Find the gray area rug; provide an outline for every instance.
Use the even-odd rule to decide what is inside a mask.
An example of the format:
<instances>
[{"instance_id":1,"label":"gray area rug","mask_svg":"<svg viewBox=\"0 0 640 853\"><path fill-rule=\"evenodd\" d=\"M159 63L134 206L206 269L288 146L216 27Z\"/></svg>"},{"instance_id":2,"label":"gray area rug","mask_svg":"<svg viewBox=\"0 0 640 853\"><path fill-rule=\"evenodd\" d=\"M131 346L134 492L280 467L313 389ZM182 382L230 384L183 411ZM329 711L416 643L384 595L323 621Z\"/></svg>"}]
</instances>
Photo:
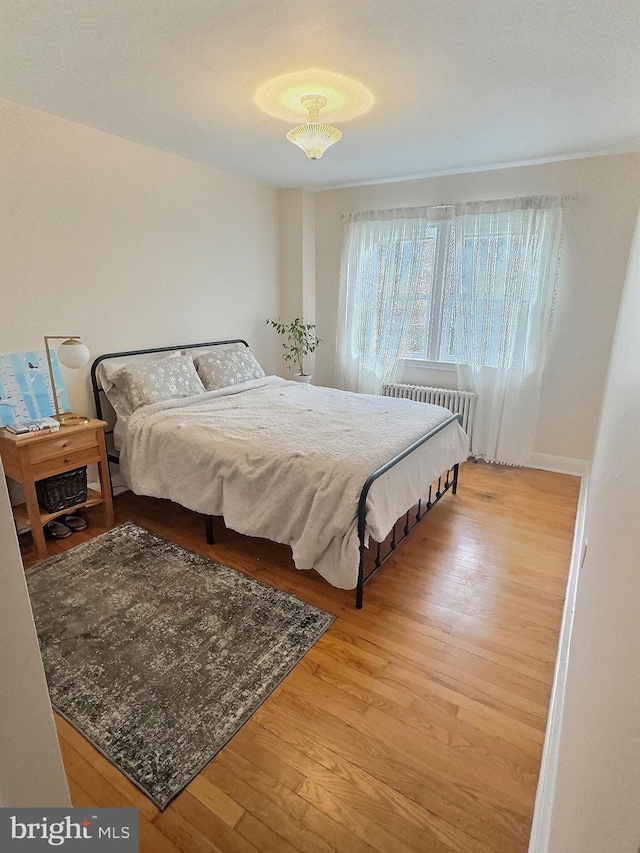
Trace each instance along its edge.
<instances>
[{"instance_id":1,"label":"gray area rug","mask_svg":"<svg viewBox=\"0 0 640 853\"><path fill-rule=\"evenodd\" d=\"M129 522L42 563L26 573L52 704L75 727L162 809L216 755L332 623L335 617L296 598L167 541Z\"/></svg>"}]
</instances>

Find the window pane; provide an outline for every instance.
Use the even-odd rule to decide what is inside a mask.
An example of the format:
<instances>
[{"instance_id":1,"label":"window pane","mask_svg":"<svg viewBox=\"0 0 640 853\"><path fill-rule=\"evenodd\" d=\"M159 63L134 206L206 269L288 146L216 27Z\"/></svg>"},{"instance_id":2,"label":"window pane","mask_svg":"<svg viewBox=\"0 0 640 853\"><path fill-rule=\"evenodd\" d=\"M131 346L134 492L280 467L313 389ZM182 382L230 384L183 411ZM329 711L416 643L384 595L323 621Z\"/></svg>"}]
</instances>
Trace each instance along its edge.
<instances>
[{"instance_id":1,"label":"window pane","mask_svg":"<svg viewBox=\"0 0 640 853\"><path fill-rule=\"evenodd\" d=\"M429 227L429 234L424 240L405 243L405 263L407 271L413 266L413 273L418 275L417 298L412 311L408 346L409 355L425 358L429 348L429 331L433 299L437 230L437 226Z\"/></svg>"},{"instance_id":2,"label":"window pane","mask_svg":"<svg viewBox=\"0 0 640 853\"><path fill-rule=\"evenodd\" d=\"M519 364L524 356L524 341L532 287L536 277L536 264L531 260L537 257L537 243L535 239L524 241L521 235L494 234L466 236L463 243L464 256L461 261L459 274L463 277L462 287L456 293L452 269L447 269L443 310L443 332L440 355L441 360L455 360L456 313L466 318L466 335L475 350L475 361L491 367ZM468 294L467 299L462 299L460 292Z\"/></svg>"},{"instance_id":3,"label":"window pane","mask_svg":"<svg viewBox=\"0 0 640 853\"><path fill-rule=\"evenodd\" d=\"M362 296L363 320L358 343L360 354L376 351L379 341L384 338L386 329L405 325L408 313L410 315L408 335L407 354L420 358L429 358L431 316L433 311L436 264L436 253L439 225L435 224L427 227L420 239L410 240L381 241L373 244L371 251L363 255L359 271L360 280L363 285ZM415 287L416 297L411 305L408 301L408 291L413 292ZM413 282L413 287L407 287L407 282Z\"/></svg>"},{"instance_id":4,"label":"window pane","mask_svg":"<svg viewBox=\"0 0 640 853\"><path fill-rule=\"evenodd\" d=\"M424 355L427 349L427 336L429 325L429 317L431 304L430 301L423 297L419 297L416 301L412 315L409 334L408 349L409 353L413 355L419 354Z\"/></svg>"}]
</instances>

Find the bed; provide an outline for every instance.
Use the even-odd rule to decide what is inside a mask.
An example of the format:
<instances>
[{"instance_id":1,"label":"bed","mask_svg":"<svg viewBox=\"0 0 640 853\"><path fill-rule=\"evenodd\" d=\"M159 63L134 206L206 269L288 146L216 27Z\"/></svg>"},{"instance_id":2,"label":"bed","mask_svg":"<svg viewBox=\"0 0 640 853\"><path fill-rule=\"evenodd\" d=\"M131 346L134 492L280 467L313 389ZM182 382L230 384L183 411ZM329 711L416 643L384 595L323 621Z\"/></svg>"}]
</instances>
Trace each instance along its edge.
<instances>
[{"instance_id":1,"label":"bed","mask_svg":"<svg viewBox=\"0 0 640 853\"><path fill-rule=\"evenodd\" d=\"M136 493L172 500L205 516L206 541L213 543L213 516L222 516L227 527L247 535L264 537L290 546L297 569L314 569L335 587L356 590L356 607L363 607L364 587L400 543L447 492L457 493L459 464L468 458L468 441L457 416L444 408L409 400L357 394L266 376L244 340L237 339L104 354L92 363L91 378L97 415L113 424L109 458L119 464L127 485ZM371 564L365 571L366 553Z\"/></svg>"}]
</instances>

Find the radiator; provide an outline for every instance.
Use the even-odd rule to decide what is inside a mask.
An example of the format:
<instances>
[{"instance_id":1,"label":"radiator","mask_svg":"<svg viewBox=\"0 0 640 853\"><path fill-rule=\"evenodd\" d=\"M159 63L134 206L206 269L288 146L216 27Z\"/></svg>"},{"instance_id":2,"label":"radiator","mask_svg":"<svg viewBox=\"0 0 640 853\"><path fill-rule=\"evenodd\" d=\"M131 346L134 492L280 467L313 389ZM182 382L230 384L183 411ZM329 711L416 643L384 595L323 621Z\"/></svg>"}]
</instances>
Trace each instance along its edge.
<instances>
[{"instance_id":1,"label":"radiator","mask_svg":"<svg viewBox=\"0 0 640 853\"><path fill-rule=\"evenodd\" d=\"M451 410L454 414L462 414L462 426L467 434L471 438L477 394L473 392L464 392L451 389L447 389L416 385L395 383L388 383L383 386L383 396L405 398L441 406Z\"/></svg>"}]
</instances>

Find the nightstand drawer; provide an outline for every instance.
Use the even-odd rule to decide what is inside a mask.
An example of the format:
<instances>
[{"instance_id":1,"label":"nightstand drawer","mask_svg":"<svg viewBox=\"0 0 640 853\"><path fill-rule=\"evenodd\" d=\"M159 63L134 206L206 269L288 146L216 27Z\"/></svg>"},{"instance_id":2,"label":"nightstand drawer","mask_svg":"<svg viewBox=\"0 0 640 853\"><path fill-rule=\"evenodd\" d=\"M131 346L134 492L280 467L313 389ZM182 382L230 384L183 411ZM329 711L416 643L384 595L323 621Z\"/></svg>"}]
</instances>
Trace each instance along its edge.
<instances>
[{"instance_id":1,"label":"nightstand drawer","mask_svg":"<svg viewBox=\"0 0 640 853\"><path fill-rule=\"evenodd\" d=\"M45 460L31 465L31 473L34 480L42 479L62 472L62 471L94 463L100 461L100 450L98 446L93 445L92 447L77 451L73 453L65 453L54 458Z\"/></svg>"},{"instance_id":2,"label":"nightstand drawer","mask_svg":"<svg viewBox=\"0 0 640 853\"><path fill-rule=\"evenodd\" d=\"M40 443L34 442L29 448L29 457L31 464L55 458L60 459L78 451L97 446L98 441L94 430L85 430L74 435L68 433L63 436L53 438L40 439Z\"/></svg>"}]
</instances>

